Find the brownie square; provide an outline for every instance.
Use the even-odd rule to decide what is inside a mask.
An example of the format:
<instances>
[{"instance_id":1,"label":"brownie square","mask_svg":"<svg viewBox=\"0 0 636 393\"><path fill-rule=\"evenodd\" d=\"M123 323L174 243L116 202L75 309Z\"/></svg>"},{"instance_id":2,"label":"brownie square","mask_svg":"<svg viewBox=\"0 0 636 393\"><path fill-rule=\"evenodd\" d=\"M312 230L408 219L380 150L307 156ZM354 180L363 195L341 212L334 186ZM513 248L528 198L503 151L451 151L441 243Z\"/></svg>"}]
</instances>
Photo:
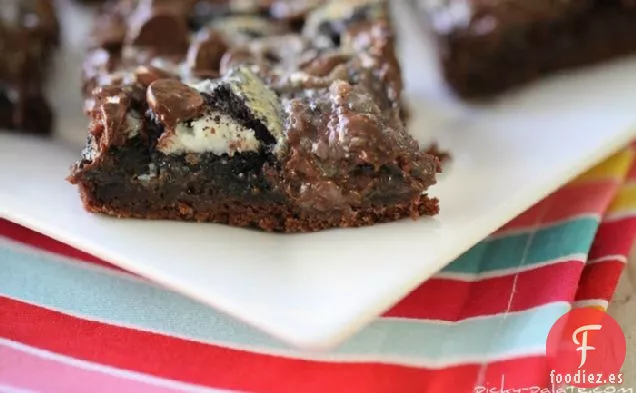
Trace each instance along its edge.
<instances>
[{"instance_id":1,"label":"brownie square","mask_svg":"<svg viewBox=\"0 0 636 393\"><path fill-rule=\"evenodd\" d=\"M120 1L106 5L96 23L96 29L84 69L85 110L91 120L87 144L80 161L73 167L69 180L78 185L86 210L121 217L215 222L279 232L314 231L337 227L354 227L438 213L437 201L426 194L440 168L438 158L421 150L418 144L407 132L401 116L402 81L385 0L328 0L208 1L173 2L156 0Z\"/></svg>"}]
</instances>

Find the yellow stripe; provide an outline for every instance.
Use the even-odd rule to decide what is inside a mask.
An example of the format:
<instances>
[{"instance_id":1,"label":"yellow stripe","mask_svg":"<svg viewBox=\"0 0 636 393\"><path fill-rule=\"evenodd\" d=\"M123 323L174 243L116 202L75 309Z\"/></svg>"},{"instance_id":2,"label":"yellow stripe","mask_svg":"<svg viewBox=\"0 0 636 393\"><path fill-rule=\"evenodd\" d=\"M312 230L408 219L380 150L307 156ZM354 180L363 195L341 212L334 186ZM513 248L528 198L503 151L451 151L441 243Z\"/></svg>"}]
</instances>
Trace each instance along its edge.
<instances>
[{"instance_id":1,"label":"yellow stripe","mask_svg":"<svg viewBox=\"0 0 636 393\"><path fill-rule=\"evenodd\" d=\"M631 182L622 186L615 197L610 206L608 210L608 214L624 213L636 211L636 183Z\"/></svg>"},{"instance_id":2,"label":"yellow stripe","mask_svg":"<svg viewBox=\"0 0 636 393\"><path fill-rule=\"evenodd\" d=\"M602 163L591 169L574 180L573 183L602 181L605 180L611 180L622 181L627 174L634 160L634 152L632 148L627 148L612 156Z\"/></svg>"},{"instance_id":3,"label":"yellow stripe","mask_svg":"<svg viewBox=\"0 0 636 393\"><path fill-rule=\"evenodd\" d=\"M581 306L577 307L575 306L576 309L593 309L605 312L607 312L607 308L605 306L599 305L587 305L585 306Z\"/></svg>"}]
</instances>

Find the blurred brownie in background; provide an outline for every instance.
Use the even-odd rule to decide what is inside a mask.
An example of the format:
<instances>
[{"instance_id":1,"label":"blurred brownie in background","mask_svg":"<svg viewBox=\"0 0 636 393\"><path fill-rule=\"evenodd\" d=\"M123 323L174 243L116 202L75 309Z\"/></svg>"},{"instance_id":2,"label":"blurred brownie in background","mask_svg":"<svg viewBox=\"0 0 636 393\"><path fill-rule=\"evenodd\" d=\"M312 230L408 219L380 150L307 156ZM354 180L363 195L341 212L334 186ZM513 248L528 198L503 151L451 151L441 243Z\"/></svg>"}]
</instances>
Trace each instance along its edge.
<instances>
[{"instance_id":1,"label":"blurred brownie in background","mask_svg":"<svg viewBox=\"0 0 636 393\"><path fill-rule=\"evenodd\" d=\"M411 0L419 9L436 37L441 64L448 83L459 95L470 98L494 95L556 71L600 62L623 55L636 52L636 0L509 0L505 1L487 0Z\"/></svg>"},{"instance_id":2,"label":"blurred brownie in background","mask_svg":"<svg viewBox=\"0 0 636 393\"><path fill-rule=\"evenodd\" d=\"M50 133L52 124L52 116L50 108L42 92L49 66L49 62L53 49L59 45L59 26L55 14L52 0L1 0L0 8L0 129L37 133Z\"/></svg>"}]
</instances>

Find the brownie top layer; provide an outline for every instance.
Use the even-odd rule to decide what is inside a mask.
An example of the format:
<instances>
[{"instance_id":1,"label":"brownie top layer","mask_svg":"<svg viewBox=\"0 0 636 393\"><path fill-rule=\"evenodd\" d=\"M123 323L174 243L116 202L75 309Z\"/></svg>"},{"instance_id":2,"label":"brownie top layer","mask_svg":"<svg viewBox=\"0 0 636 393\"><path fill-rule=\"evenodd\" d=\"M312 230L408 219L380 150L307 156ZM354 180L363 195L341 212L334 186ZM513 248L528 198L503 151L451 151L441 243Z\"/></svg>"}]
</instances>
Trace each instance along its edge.
<instances>
[{"instance_id":1,"label":"brownie top layer","mask_svg":"<svg viewBox=\"0 0 636 393\"><path fill-rule=\"evenodd\" d=\"M259 0L248 1L212 0L122 0L108 3L100 13L92 36L93 48L85 65L85 94L89 95L96 86L111 84L128 84L134 82L134 69L140 65L152 65L186 82L194 82L224 74L234 65L247 63L259 67L260 75L279 75L297 71L323 53L343 52L351 54L365 44L358 42L357 48L341 41L353 27L366 23L386 21L386 3L380 0ZM392 41L391 33L385 28L378 27L376 31ZM399 74L399 70L391 68L390 72Z\"/></svg>"},{"instance_id":2,"label":"brownie top layer","mask_svg":"<svg viewBox=\"0 0 636 393\"><path fill-rule=\"evenodd\" d=\"M29 79L40 80L41 69L53 46L59 43L59 28L51 0L2 0L0 4L0 46L2 54L0 58L0 84L19 90Z\"/></svg>"},{"instance_id":3,"label":"brownie top layer","mask_svg":"<svg viewBox=\"0 0 636 393\"><path fill-rule=\"evenodd\" d=\"M126 139L113 134L130 135L130 120L148 115L162 128L155 148L166 154L204 153L229 154L252 151L284 152L287 138L286 124L282 108L284 101L302 95L306 97L328 89L335 81L342 80L354 85L362 85L382 109L392 113L398 110L402 84L385 2L378 0L303 0L220 1L121 0L107 4L98 18L93 36L93 46L84 65L84 90L87 112L105 120L117 101L127 114L114 116L121 128L105 130L104 135L112 135L109 143L121 143ZM121 87L114 94L113 86Z\"/></svg>"},{"instance_id":4,"label":"brownie top layer","mask_svg":"<svg viewBox=\"0 0 636 393\"><path fill-rule=\"evenodd\" d=\"M514 29L523 28L539 22L549 23L554 20L561 20L575 17L599 7L619 7L632 8L636 7L636 1L631 0L488 0L416 0L429 16L433 27L439 34L455 34L478 37L494 35ZM593 18L593 13L588 17Z\"/></svg>"}]
</instances>

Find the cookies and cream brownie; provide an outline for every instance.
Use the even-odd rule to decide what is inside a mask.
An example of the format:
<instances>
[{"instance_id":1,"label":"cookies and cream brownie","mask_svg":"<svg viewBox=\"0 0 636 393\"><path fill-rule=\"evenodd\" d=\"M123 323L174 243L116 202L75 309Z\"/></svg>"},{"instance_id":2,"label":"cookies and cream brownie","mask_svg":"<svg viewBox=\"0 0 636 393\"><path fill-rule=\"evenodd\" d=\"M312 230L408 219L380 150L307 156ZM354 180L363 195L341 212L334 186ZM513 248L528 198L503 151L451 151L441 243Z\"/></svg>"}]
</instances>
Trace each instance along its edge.
<instances>
[{"instance_id":1,"label":"cookies and cream brownie","mask_svg":"<svg viewBox=\"0 0 636 393\"><path fill-rule=\"evenodd\" d=\"M636 1L630 0L410 0L416 4L436 38L443 71L451 87L459 94L466 97L490 96L534 80L543 75L566 69L599 62L623 55L636 53Z\"/></svg>"},{"instance_id":2,"label":"cookies and cream brownie","mask_svg":"<svg viewBox=\"0 0 636 393\"><path fill-rule=\"evenodd\" d=\"M44 85L52 51L59 43L59 28L51 0L2 0L0 7L0 129L37 133L47 133L51 132L52 115L48 104L42 92Z\"/></svg>"},{"instance_id":3,"label":"cookies and cream brownie","mask_svg":"<svg viewBox=\"0 0 636 393\"><path fill-rule=\"evenodd\" d=\"M84 69L85 112L92 118L86 147L68 179L78 185L87 211L125 217L213 222L285 232L313 231L336 227L354 227L438 213L437 201L426 194L440 168L437 157L423 152L406 130L400 114L402 83L385 0L306 0L214 1L123 0L106 5L98 21Z\"/></svg>"}]
</instances>

